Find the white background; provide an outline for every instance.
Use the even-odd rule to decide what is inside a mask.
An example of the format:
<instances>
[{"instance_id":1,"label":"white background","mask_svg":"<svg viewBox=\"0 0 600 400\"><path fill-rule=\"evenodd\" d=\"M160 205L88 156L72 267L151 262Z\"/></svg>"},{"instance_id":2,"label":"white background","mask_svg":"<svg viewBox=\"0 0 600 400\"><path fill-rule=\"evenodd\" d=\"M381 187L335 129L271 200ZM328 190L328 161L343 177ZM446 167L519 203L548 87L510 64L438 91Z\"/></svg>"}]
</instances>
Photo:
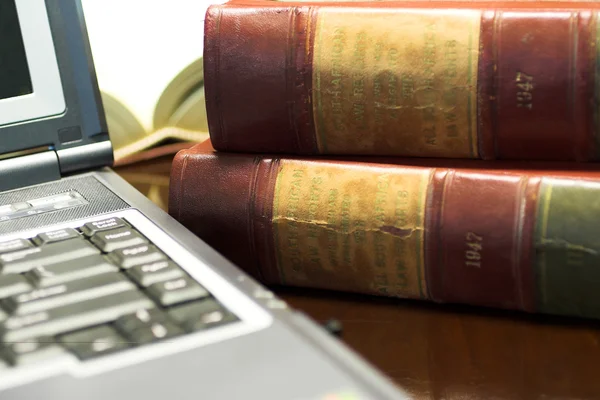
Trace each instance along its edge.
<instances>
[{"instance_id":1,"label":"white background","mask_svg":"<svg viewBox=\"0 0 600 400\"><path fill-rule=\"evenodd\" d=\"M169 82L183 69L192 62L202 56L203 44L203 24L205 12L209 4L224 1L214 0L82 0L93 55L100 88L125 104L138 118L148 131L152 128L152 115L156 101Z\"/></svg>"}]
</instances>

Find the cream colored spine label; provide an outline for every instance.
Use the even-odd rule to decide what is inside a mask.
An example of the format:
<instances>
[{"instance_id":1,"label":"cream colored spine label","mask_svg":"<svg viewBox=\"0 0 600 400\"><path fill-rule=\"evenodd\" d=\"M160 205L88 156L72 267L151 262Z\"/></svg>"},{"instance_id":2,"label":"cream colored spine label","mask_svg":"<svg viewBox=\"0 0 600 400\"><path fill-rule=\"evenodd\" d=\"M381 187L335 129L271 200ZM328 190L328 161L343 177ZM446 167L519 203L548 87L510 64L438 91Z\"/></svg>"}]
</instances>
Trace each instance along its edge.
<instances>
[{"instance_id":1,"label":"cream colored spine label","mask_svg":"<svg viewBox=\"0 0 600 400\"><path fill-rule=\"evenodd\" d=\"M392 154L412 156L478 158L477 135L477 77L481 12L474 10L416 10L380 9L341 7L321 7L318 12L315 36L313 66L313 108L318 148L324 153L359 154Z\"/></svg>"},{"instance_id":2,"label":"cream colored spine label","mask_svg":"<svg viewBox=\"0 0 600 400\"><path fill-rule=\"evenodd\" d=\"M432 170L411 168L391 170L375 167L283 160L277 178L273 207L273 227L277 264L283 284L296 285L410 298L428 298L424 269L424 216L427 190Z\"/></svg>"}]
</instances>

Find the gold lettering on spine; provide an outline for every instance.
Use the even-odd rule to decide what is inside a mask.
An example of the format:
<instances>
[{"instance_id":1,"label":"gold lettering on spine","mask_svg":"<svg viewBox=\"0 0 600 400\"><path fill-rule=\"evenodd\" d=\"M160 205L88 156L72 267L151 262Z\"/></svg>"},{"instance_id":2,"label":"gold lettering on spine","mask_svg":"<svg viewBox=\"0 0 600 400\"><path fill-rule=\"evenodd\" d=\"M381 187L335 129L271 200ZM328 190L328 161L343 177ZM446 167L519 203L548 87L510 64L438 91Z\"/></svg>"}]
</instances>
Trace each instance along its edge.
<instances>
[{"instance_id":1,"label":"gold lettering on spine","mask_svg":"<svg viewBox=\"0 0 600 400\"><path fill-rule=\"evenodd\" d=\"M515 79L515 85L517 90L516 95L516 103L517 107L531 109L533 108L533 98L534 80L533 76L528 75L520 71L517 71Z\"/></svg>"},{"instance_id":2,"label":"gold lettering on spine","mask_svg":"<svg viewBox=\"0 0 600 400\"><path fill-rule=\"evenodd\" d=\"M331 77L330 81L331 85L331 90L330 94L331 98L330 104L331 104L333 128L337 131L343 130L343 108L342 104L343 82L343 62L342 55L346 41L345 36L345 30L341 28L334 30L332 42L333 44L331 56Z\"/></svg>"},{"instance_id":3,"label":"gold lettering on spine","mask_svg":"<svg viewBox=\"0 0 600 400\"><path fill-rule=\"evenodd\" d=\"M293 170L292 179L289 191L287 217L290 222L290 228L287 240L287 246L291 260L292 270L296 272L300 270L302 261L300 257L299 240L299 228L297 222L298 209L300 200L301 181L305 171L299 170Z\"/></svg>"},{"instance_id":4,"label":"gold lettering on spine","mask_svg":"<svg viewBox=\"0 0 600 400\"><path fill-rule=\"evenodd\" d=\"M477 157L477 70L479 47L480 12L469 10L413 10L359 9L335 7L320 7L317 19L313 65L313 107L318 146L321 152L356 154L399 154L409 156L454 157Z\"/></svg>"},{"instance_id":5,"label":"gold lettering on spine","mask_svg":"<svg viewBox=\"0 0 600 400\"><path fill-rule=\"evenodd\" d=\"M274 240L277 253L277 264L286 284L355 291L400 297L427 298L427 288L424 273L423 241L424 237L424 217L427 188L431 171L411 168L387 172L377 167L358 168L325 163L308 163L284 159L281 163L277 179L273 211Z\"/></svg>"},{"instance_id":6,"label":"gold lettering on spine","mask_svg":"<svg viewBox=\"0 0 600 400\"><path fill-rule=\"evenodd\" d=\"M483 248L483 237L476 234L472 232L467 232L465 239L465 265L468 267L474 267L481 268L482 262L482 258L481 256Z\"/></svg>"}]
</instances>

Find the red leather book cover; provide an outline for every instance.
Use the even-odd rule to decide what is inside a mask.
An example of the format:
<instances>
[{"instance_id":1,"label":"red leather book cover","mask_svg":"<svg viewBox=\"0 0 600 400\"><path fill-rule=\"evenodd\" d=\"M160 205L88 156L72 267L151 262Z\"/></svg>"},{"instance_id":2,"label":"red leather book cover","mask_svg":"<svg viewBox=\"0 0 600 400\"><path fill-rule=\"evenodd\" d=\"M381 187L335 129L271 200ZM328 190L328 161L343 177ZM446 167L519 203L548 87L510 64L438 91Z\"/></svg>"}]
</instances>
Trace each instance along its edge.
<instances>
[{"instance_id":1,"label":"red leather book cover","mask_svg":"<svg viewBox=\"0 0 600 400\"><path fill-rule=\"evenodd\" d=\"M177 153L172 169L169 206L169 213L240 267L266 283L357 292L377 295L467 304L518 310L600 318L600 292L596 289L600 278L600 168L587 170L565 169L563 165L512 164L509 170L503 161L490 162L471 160L382 159L377 163L362 159L325 159L216 152L208 142Z\"/></svg>"},{"instance_id":2,"label":"red leather book cover","mask_svg":"<svg viewBox=\"0 0 600 400\"><path fill-rule=\"evenodd\" d=\"M369 155L530 160L565 160L590 161L598 159L599 102L598 25L599 2L578 2L478 1L290 2L252 0L213 5L208 9L205 24L204 63L207 110L211 139L216 149L224 151L287 153L292 154Z\"/></svg>"}]
</instances>

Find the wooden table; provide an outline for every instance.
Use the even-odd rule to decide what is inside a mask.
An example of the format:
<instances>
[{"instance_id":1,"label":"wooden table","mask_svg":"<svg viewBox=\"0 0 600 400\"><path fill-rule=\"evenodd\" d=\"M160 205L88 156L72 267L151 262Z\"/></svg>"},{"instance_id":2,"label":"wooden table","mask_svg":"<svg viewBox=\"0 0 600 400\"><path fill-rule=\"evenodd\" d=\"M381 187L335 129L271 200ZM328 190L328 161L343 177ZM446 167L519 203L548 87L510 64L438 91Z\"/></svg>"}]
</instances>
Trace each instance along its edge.
<instances>
[{"instance_id":1,"label":"wooden table","mask_svg":"<svg viewBox=\"0 0 600 400\"><path fill-rule=\"evenodd\" d=\"M600 324L579 320L553 318L462 307L311 291L276 288L277 292L292 305L320 321L335 318L343 323L343 340L391 378L416 399L464 400L469 399L600 399ZM168 180L172 156L114 169L122 176L165 210L168 204Z\"/></svg>"}]
</instances>

